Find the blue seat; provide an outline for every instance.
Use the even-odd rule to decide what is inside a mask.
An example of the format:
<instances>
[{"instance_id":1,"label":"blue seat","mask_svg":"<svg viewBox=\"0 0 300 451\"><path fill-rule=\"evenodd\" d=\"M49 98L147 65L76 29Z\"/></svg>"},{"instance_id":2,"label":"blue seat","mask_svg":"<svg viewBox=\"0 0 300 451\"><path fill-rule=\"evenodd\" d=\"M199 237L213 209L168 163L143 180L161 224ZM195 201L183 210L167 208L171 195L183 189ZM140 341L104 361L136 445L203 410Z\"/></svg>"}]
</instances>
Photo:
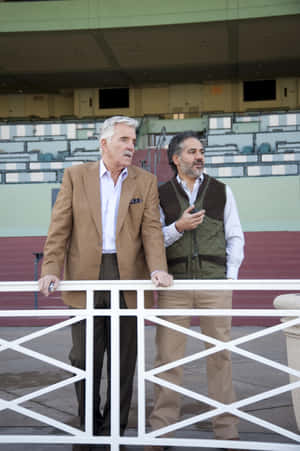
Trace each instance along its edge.
<instances>
[{"instance_id":1,"label":"blue seat","mask_svg":"<svg viewBox=\"0 0 300 451\"><path fill-rule=\"evenodd\" d=\"M262 142L264 143L261 143L258 149L258 153L261 154L263 154L272 153L272 149L270 144L266 142Z\"/></svg>"},{"instance_id":2,"label":"blue seat","mask_svg":"<svg viewBox=\"0 0 300 451\"><path fill-rule=\"evenodd\" d=\"M242 154L246 155L247 154L253 154L254 152L253 146L245 145L247 146L243 146L241 153Z\"/></svg>"},{"instance_id":3,"label":"blue seat","mask_svg":"<svg viewBox=\"0 0 300 451\"><path fill-rule=\"evenodd\" d=\"M39 160L43 162L50 162L54 160L54 156L50 153L41 153L39 157Z\"/></svg>"}]
</instances>

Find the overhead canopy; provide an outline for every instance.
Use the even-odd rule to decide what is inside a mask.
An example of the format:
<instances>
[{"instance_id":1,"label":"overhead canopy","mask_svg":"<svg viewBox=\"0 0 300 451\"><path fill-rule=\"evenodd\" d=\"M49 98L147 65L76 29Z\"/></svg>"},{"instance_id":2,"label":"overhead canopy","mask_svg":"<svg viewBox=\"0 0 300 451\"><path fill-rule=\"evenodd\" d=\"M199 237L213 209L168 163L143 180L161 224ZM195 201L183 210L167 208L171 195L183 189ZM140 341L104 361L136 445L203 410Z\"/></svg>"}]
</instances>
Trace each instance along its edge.
<instances>
[{"instance_id":1,"label":"overhead canopy","mask_svg":"<svg viewBox=\"0 0 300 451\"><path fill-rule=\"evenodd\" d=\"M0 32L0 94L22 92L52 92L70 88L108 87L161 83L197 83L202 81L268 79L278 77L300 77L300 47L299 42L300 14L260 18L256 18L149 26L119 27L57 31Z\"/></svg>"}]
</instances>

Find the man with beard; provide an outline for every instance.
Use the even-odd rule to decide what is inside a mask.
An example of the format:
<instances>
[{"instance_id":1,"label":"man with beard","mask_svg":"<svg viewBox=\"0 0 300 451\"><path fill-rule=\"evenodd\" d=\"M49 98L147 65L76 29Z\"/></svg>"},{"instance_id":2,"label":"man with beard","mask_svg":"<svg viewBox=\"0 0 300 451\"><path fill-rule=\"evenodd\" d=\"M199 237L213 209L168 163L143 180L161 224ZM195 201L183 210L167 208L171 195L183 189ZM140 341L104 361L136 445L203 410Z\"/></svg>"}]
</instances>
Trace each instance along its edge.
<instances>
[{"instance_id":1,"label":"man with beard","mask_svg":"<svg viewBox=\"0 0 300 451\"><path fill-rule=\"evenodd\" d=\"M236 205L232 192L228 186L204 173L204 147L197 133L191 131L177 134L170 142L168 150L169 162L176 176L159 188L161 215L169 272L177 279L236 279L243 256L244 240ZM159 308L210 309L230 309L232 305L232 291L194 291L160 291ZM206 357L208 396L224 404L232 403L235 399L232 381L232 367L230 351L224 350ZM154 407L150 417L150 423L153 430L160 429L176 422L180 413L180 398L179 393L158 385L155 388ZM186 335L158 324L156 337L157 351L155 366L160 366L184 357L186 341ZM200 326L203 334L225 342L230 340L231 317L200 316ZM212 418L214 434L217 439L228 440L238 439L237 418L230 414L226 413ZM183 368L178 366L159 375L173 384L181 385ZM172 316L163 318L188 329L190 321L188 317ZM147 446L146 451L154 450L159 451L164 448ZM212 346L205 342L206 347Z\"/></svg>"}]
</instances>

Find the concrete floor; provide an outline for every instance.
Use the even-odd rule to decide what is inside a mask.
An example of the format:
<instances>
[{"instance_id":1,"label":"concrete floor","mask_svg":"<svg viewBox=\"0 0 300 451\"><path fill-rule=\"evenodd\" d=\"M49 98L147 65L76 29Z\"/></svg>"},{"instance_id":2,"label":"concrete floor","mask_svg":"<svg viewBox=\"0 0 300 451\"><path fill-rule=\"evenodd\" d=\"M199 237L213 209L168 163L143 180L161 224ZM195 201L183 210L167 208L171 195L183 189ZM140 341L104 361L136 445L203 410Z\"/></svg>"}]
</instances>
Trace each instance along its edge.
<instances>
[{"instance_id":1,"label":"concrete floor","mask_svg":"<svg viewBox=\"0 0 300 451\"><path fill-rule=\"evenodd\" d=\"M300 438L293 411L291 393L287 392L263 401L252 404L242 409L243 411L288 430L297 435L299 440L292 440L272 431L247 421L242 420L239 427L241 440L240 445L232 442L232 448L249 449L276 449L276 444L285 443L283 450L300 449ZM11 350L0 351L0 400L10 400L55 383L67 377L68 373L58 368ZM0 451L71 451L71 443L55 444L53 434L62 434L58 430L8 409L3 409L0 413ZM238 399L243 399L280 386L289 382L288 376L284 373L235 353L233 357L233 377ZM68 424L76 424L76 415L77 409L73 385L44 395L32 401L25 402L22 406ZM71 345L70 329L67 327L49 335L26 343L26 347L46 354L61 361L68 363L68 355ZM282 332L277 332L264 338L255 340L240 347L286 365L286 354L285 339ZM197 449L205 450L214 449L211 444L202 441L213 439L211 425L207 420L190 426L177 432L176 436L185 440L189 438L198 439ZM184 379L184 387L206 395L205 363L201 361L195 361L185 366ZM155 326L147 326L145 331L146 337L146 351L145 362L147 370L152 367L155 354ZM4 435L20 435L47 435L47 443L21 443L3 443ZM181 419L186 419L205 410L205 405L183 397ZM0 332L0 339L11 340L30 333L38 328L14 327L1 327ZM136 380L127 436L136 436L137 412ZM233 338L239 337L258 331L259 327L242 326L231 329ZM153 404L153 384L146 383L147 412L150 412ZM191 354L201 349L202 343L195 339L188 339L187 354ZM187 446L173 446L172 451L187 450ZM128 446L129 450L141 451L144 446ZM262 441L265 445L254 445Z\"/></svg>"}]
</instances>

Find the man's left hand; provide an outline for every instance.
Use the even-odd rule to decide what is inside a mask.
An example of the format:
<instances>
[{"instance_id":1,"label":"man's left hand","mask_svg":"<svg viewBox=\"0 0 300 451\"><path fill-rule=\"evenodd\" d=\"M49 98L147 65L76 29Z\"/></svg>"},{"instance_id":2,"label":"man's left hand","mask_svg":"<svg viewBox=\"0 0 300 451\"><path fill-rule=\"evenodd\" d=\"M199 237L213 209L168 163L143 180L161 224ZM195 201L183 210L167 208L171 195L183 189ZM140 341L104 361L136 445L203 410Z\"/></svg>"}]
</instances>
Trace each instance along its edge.
<instances>
[{"instance_id":1,"label":"man's left hand","mask_svg":"<svg viewBox=\"0 0 300 451\"><path fill-rule=\"evenodd\" d=\"M172 285L173 281L173 276L164 271L157 271L152 275L151 279L153 283L156 287L168 287Z\"/></svg>"}]
</instances>

